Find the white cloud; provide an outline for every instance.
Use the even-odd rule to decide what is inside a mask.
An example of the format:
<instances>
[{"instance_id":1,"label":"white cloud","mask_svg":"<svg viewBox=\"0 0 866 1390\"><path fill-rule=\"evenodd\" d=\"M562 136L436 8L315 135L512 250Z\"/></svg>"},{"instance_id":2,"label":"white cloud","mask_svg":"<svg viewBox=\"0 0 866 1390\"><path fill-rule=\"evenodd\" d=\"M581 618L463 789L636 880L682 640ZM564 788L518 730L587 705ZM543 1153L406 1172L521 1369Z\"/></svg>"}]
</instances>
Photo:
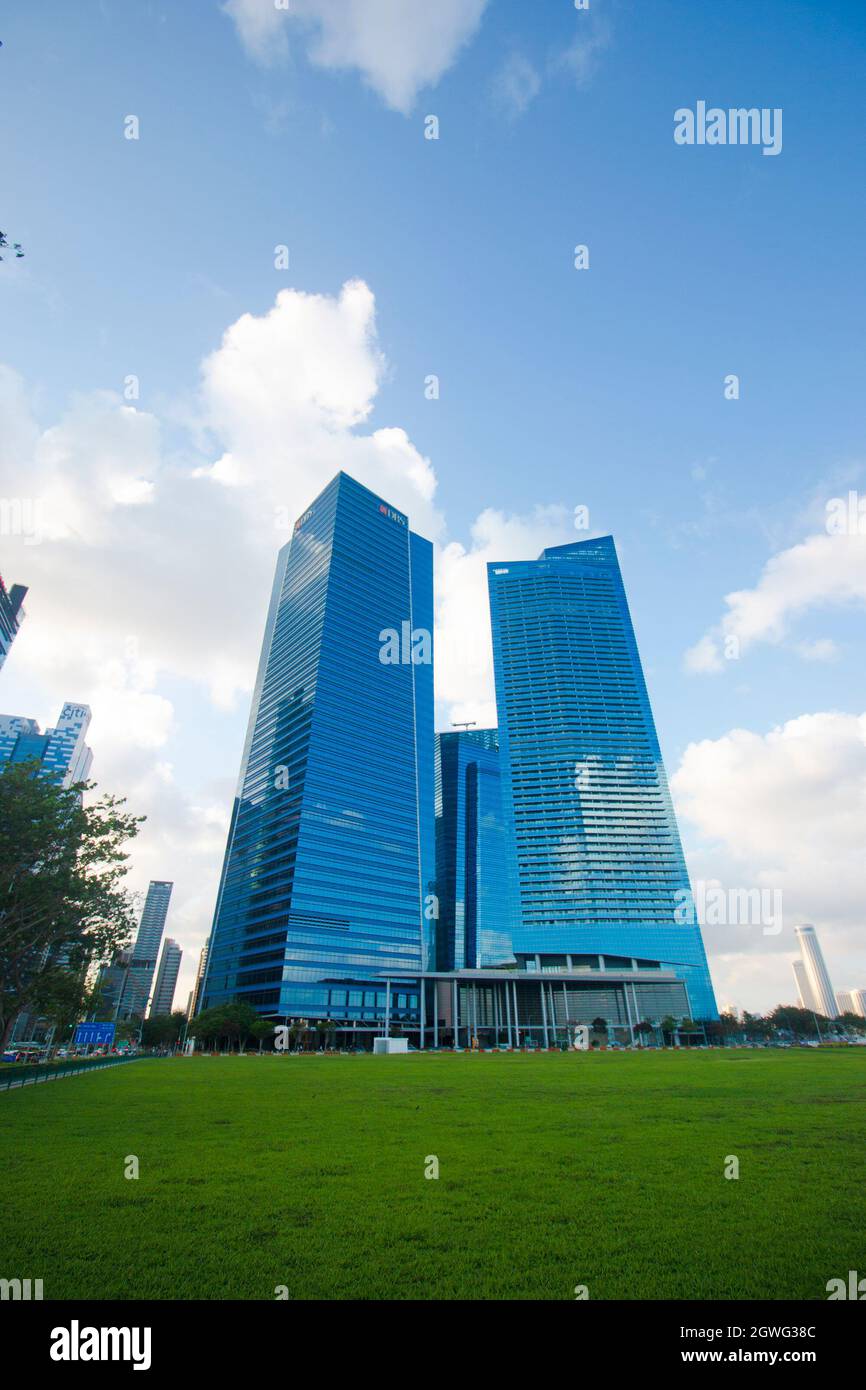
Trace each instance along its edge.
<instances>
[{"instance_id":1,"label":"white cloud","mask_svg":"<svg viewBox=\"0 0 866 1390\"><path fill-rule=\"evenodd\" d=\"M684 663L687 670L693 673L714 673L723 670L723 662L716 639L713 635L707 634L685 654Z\"/></svg>"},{"instance_id":2,"label":"white cloud","mask_svg":"<svg viewBox=\"0 0 866 1390\"><path fill-rule=\"evenodd\" d=\"M611 44L612 34L609 22L599 11L599 4L597 0L592 8L578 13L575 18L576 30L574 38L567 48L554 59L553 66L566 72L579 87L585 87L595 75L602 55Z\"/></svg>"},{"instance_id":3,"label":"white cloud","mask_svg":"<svg viewBox=\"0 0 866 1390\"><path fill-rule=\"evenodd\" d=\"M764 935L760 926L707 927L704 931L718 992L753 1010L795 1000L790 961L796 953L794 926L808 921L817 925L835 989L866 987L866 939L863 888L863 828L866 823L866 716L827 712L798 717L764 735L736 728L720 738L690 744L670 782L685 835L693 827L689 866L694 880L718 880L725 888L781 889L784 926L779 936Z\"/></svg>"},{"instance_id":4,"label":"white cloud","mask_svg":"<svg viewBox=\"0 0 866 1390\"><path fill-rule=\"evenodd\" d=\"M839 654L839 649L836 643L831 639L815 639L817 640L797 642L794 646L794 650L805 660L820 662L829 662L835 660Z\"/></svg>"},{"instance_id":5,"label":"white cloud","mask_svg":"<svg viewBox=\"0 0 866 1390\"><path fill-rule=\"evenodd\" d=\"M523 115L542 88L541 77L534 65L525 55L519 52L513 52L505 61L493 80L492 88L495 102L507 112L514 115Z\"/></svg>"},{"instance_id":6,"label":"white cloud","mask_svg":"<svg viewBox=\"0 0 866 1390\"><path fill-rule=\"evenodd\" d=\"M356 70L392 109L409 114L421 89L434 86L454 62L460 50L476 33L488 0L352 0L291 0L287 9L277 9L273 0L228 0L224 7L235 23L245 48L258 61L269 65L285 60L289 50L288 34L304 35L308 58L314 65L331 70Z\"/></svg>"},{"instance_id":7,"label":"white cloud","mask_svg":"<svg viewBox=\"0 0 866 1390\"><path fill-rule=\"evenodd\" d=\"M726 640L735 638L740 655L759 643L778 644L785 640L793 623L807 611L826 605L866 602L866 536L816 534L772 557L767 563L756 586L728 594L725 599L727 609L719 623L709 630L685 655L686 669L695 672L715 672L724 669L721 650ZM807 659L825 660L834 655L832 644L825 638L816 642L795 647Z\"/></svg>"}]
</instances>

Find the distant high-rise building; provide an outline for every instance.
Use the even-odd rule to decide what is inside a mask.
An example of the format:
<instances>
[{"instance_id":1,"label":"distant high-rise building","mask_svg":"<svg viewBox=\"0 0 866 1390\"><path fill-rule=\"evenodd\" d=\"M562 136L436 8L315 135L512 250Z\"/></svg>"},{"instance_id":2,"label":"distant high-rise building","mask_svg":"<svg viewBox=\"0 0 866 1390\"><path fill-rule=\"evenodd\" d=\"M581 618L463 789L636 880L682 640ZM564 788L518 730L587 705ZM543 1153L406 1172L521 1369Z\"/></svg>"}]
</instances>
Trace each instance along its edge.
<instances>
[{"instance_id":1,"label":"distant high-rise building","mask_svg":"<svg viewBox=\"0 0 866 1390\"><path fill-rule=\"evenodd\" d=\"M173 885L171 881L151 881L147 892L125 985L121 998L119 1017L144 1017L150 996Z\"/></svg>"},{"instance_id":2,"label":"distant high-rise building","mask_svg":"<svg viewBox=\"0 0 866 1390\"><path fill-rule=\"evenodd\" d=\"M41 733L37 721L25 717L0 715L0 764L37 761L41 764L40 775L65 787L86 780L92 764L92 753L85 740L91 719L89 706L67 702L63 707L57 725Z\"/></svg>"},{"instance_id":3,"label":"distant high-rise building","mask_svg":"<svg viewBox=\"0 0 866 1390\"><path fill-rule=\"evenodd\" d=\"M814 926L804 925L795 929L809 990L815 1012L830 1018L836 1017L836 999Z\"/></svg>"},{"instance_id":4,"label":"distant high-rise building","mask_svg":"<svg viewBox=\"0 0 866 1390\"><path fill-rule=\"evenodd\" d=\"M866 990L852 990L836 993L836 1001L839 1014L850 1013L862 1017L866 1017Z\"/></svg>"},{"instance_id":5,"label":"distant high-rise building","mask_svg":"<svg viewBox=\"0 0 866 1390\"><path fill-rule=\"evenodd\" d=\"M692 1015L712 1019L718 1012L613 539L609 536L545 549L537 561L490 563L488 569L504 808L519 877L519 920L513 943L517 963L538 969L667 970L686 983ZM655 1007L647 995L640 1006L644 1017ZM670 1007L661 997L651 1016Z\"/></svg>"},{"instance_id":6,"label":"distant high-rise building","mask_svg":"<svg viewBox=\"0 0 866 1390\"><path fill-rule=\"evenodd\" d=\"M177 942L170 938L166 938L163 945L149 1012L149 1018L171 1013L176 985L183 953Z\"/></svg>"},{"instance_id":7,"label":"distant high-rise building","mask_svg":"<svg viewBox=\"0 0 866 1390\"><path fill-rule=\"evenodd\" d=\"M200 1008L242 998L267 1015L373 1020L385 1018L387 977L413 977L434 960L435 897L432 545L410 530L407 516L344 473L339 473L295 523L292 540L280 551L216 907ZM401 1018L418 1009L418 990L407 985L394 991Z\"/></svg>"},{"instance_id":8,"label":"distant high-rise building","mask_svg":"<svg viewBox=\"0 0 866 1390\"><path fill-rule=\"evenodd\" d=\"M485 967L513 960L512 939L515 924L516 896L502 811L498 735L496 729L470 730L437 734L436 839L436 875L438 902L437 970Z\"/></svg>"},{"instance_id":9,"label":"distant high-rise building","mask_svg":"<svg viewBox=\"0 0 866 1390\"><path fill-rule=\"evenodd\" d=\"M806 968L802 960L796 958L792 963L792 967L798 991L800 1006L813 1012L817 1009L812 995Z\"/></svg>"},{"instance_id":10,"label":"distant high-rise building","mask_svg":"<svg viewBox=\"0 0 866 1390\"><path fill-rule=\"evenodd\" d=\"M24 616L22 606L23 600L28 591L26 586L15 584L8 591L0 575L0 667L1 669L18 632Z\"/></svg>"},{"instance_id":11,"label":"distant high-rise building","mask_svg":"<svg viewBox=\"0 0 866 1390\"><path fill-rule=\"evenodd\" d=\"M210 939L208 937L200 953L194 985L189 997L188 1008L188 1018L192 1019L198 1011L199 999L206 971L208 952Z\"/></svg>"},{"instance_id":12,"label":"distant high-rise building","mask_svg":"<svg viewBox=\"0 0 866 1390\"><path fill-rule=\"evenodd\" d=\"M97 979L97 988L100 992L101 998L99 1012L112 1020L122 1017L122 1002L132 958L132 949L127 949L116 952L111 962L100 967Z\"/></svg>"}]
</instances>

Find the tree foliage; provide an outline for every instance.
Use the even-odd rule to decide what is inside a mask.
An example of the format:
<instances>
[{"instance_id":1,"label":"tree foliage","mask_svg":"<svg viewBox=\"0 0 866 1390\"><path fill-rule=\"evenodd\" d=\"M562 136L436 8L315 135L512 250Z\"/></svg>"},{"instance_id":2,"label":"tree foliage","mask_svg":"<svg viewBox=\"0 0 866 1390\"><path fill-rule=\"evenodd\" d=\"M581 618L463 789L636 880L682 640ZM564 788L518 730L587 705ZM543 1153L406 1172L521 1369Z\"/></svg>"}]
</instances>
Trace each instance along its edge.
<instances>
[{"instance_id":1,"label":"tree foliage","mask_svg":"<svg viewBox=\"0 0 866 1390\"><path fill-rule=\"evenodd\" d=\"M189 1033L204 1043L210 1043L215 1047L218 1042L226 1044L230 1050L235 1043L242 1052L250 1036L255 1036L255 1026L261 1018L250 1004L240 1001L213 1007L202 1012L190 1024Z\"/></svg>"},{"instance_id":2,"label":"tree foliage","mask_svg":"<svg viewBox=\"0 0 866 1390\"><path fill-rule=\"evenodd\" d=\"M85 807L81 796L92 784L77 784L65 789L37 775L38 763L7 764L0 775L0 1039L3 1043L18 1011L38 1007L38 998L50 989L46 972L62 971L79 980L84 1004L84 975L90 962L108 960L130 937L134 923L132 898L123 885L129 867L125 844L135 836L143 819L123 812L124 800L107 795Z\"/></svg>"}]
</instances>

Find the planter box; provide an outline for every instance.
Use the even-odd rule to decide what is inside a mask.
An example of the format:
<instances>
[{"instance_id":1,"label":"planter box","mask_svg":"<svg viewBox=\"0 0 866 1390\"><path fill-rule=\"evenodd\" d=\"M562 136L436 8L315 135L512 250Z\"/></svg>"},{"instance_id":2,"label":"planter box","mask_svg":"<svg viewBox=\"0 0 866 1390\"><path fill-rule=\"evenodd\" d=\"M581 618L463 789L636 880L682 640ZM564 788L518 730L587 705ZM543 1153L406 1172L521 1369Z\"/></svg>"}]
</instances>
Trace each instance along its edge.
<instances>
[{"instance_id":1,"label":"planter box","mask_svg":"<svg viewBox=\"0 0 866 1390\"><path fill-rule=\"evenodd\" d=\"M390 1038L378 1037L373 1040L373 1049L374 1055L404 1054L408 1053L408 1040L405 1038Z\"/></svg>"}]
</instances>

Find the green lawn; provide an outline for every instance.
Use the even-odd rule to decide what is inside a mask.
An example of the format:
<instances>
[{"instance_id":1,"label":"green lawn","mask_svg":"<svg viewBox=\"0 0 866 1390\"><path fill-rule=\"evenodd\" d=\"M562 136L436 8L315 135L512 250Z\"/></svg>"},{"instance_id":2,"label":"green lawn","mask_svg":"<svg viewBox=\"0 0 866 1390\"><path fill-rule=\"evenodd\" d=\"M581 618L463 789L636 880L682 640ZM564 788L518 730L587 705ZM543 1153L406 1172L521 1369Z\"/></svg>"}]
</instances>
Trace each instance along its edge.
<instances>
[{"instance_id":1,"label":"green lawn","mask_svg":"<svg viewBox=\"0 0 866 1390\"><path fill-rule=\"evenodd\" d=\"M291 1298L573 1298L575 1285L586 1284L591 1298L826 1298L827 1279L866 1269L866 1051L762 1051L373 1057L250 1057L151 1060L0 1095L1 1277L43 1278L46 1298L273 1298L276 1285L287 1285ZM124 1179L124 1159L133 1153L140 1160L139 1180ZM739 1181L723 1177L726 1155L739 1157ZM439 1180L424 1179L426 1156L439 1157Z\"/></svg>"}]
</instances>

